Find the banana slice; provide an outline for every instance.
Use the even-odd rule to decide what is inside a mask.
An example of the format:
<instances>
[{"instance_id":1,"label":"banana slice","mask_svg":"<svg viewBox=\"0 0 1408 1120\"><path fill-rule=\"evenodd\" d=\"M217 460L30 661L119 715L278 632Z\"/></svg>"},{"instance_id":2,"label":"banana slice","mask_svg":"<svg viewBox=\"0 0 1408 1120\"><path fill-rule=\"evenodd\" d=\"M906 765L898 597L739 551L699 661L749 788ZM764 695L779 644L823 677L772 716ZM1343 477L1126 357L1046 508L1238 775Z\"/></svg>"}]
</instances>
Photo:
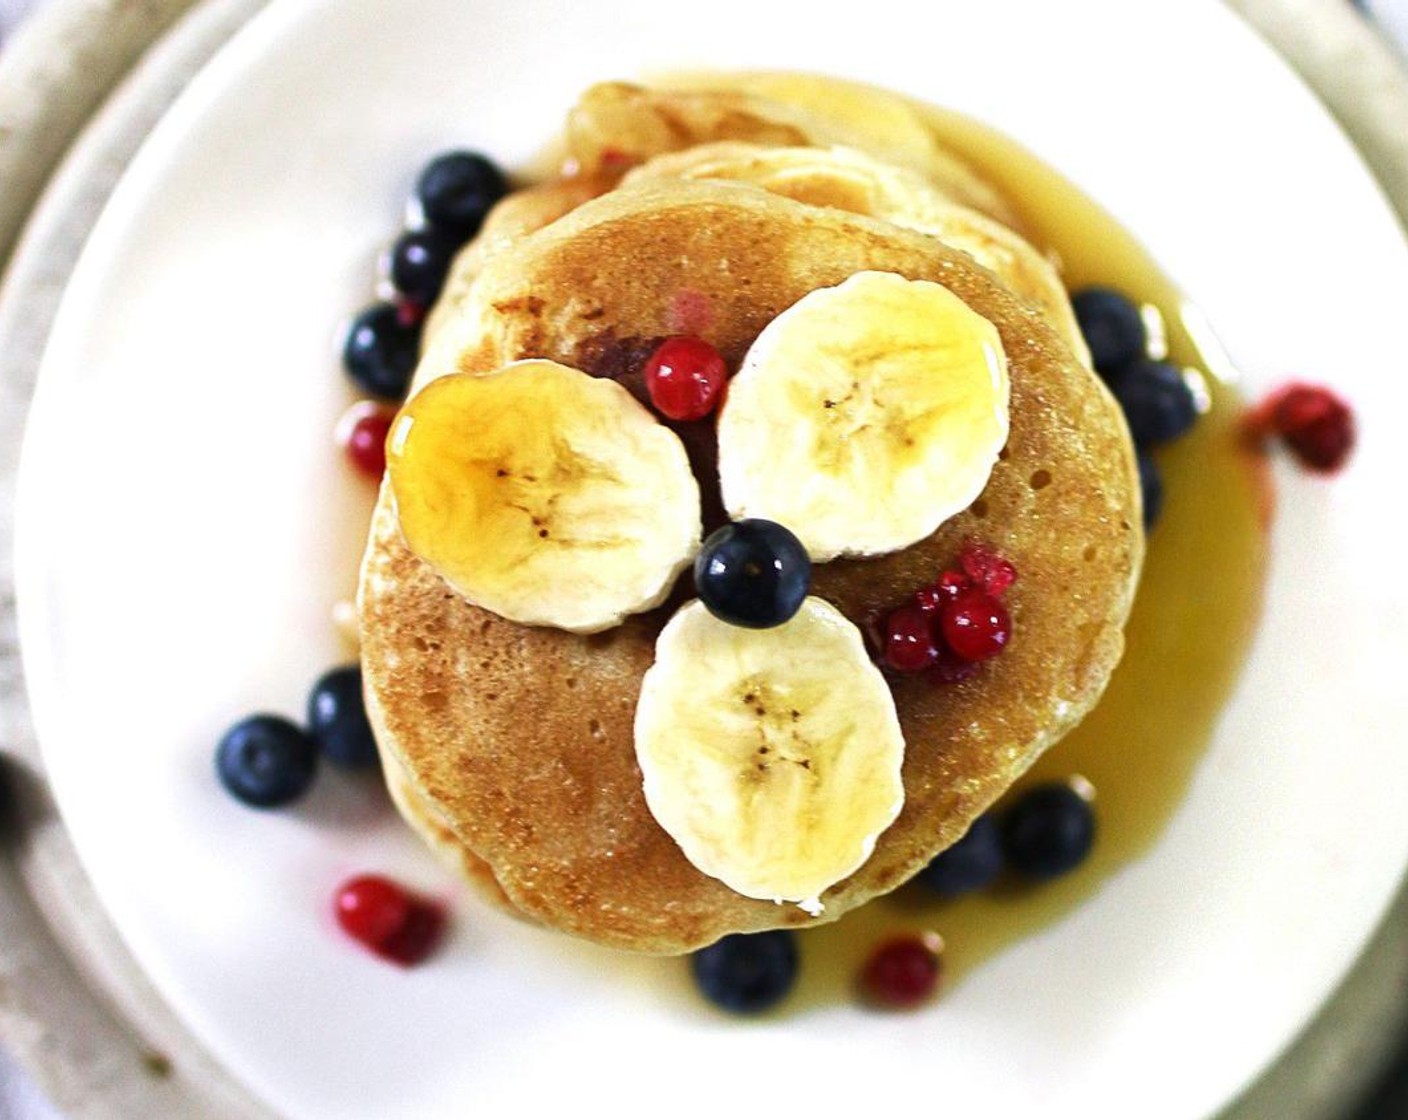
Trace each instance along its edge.
<instances>
[{"instance_id":1,"label":"banana slice","mask_svg":"<svg viewBox=\"0 0 1408 1120\"><path fill-rule=\"evenodd\" d=\"M617 384L547 360L526 360L484 376L456 374L437 379L412 398L395 421L388 442L388 471L401 529L408 546L468 600L513 621L587 633L617 625L628 614L657 606L698 549L701 528L700 495L681 441Z\"/></svg>"},{"instance_id":2,"label":"banana slice","mask_svg":"<svg viewBox=\"0 0 1408 1120\"><path fill-rule=\"evenodd\" d=\"M645 673L635 719L635 745L649 810L695 866L746 897L795 902L813 914L821 912L820 894L861 866L902 807L904 742L889 687L868 657L860 631L832 605L810 596L791 621L766 631L733 627L715 618L697 599L681 608L658 636L655 664Z\"/></svg>"},{"instance_id":3,"label":"banana slice","mask_svg":"<svg viewBox=\"0 0 1408 1120\"><path fill-rule=\"evenodd\" d=\"M718 462L723 501L732 519L763 518L783 523L800 538L814 561L890 552L920 541L979 496L1008 434L1009 380L998 330L941 285L880 272L860 272L839 285L809 293L770 323L757 338L730 384L718 425Z\"/></svg>"}]
</instances>

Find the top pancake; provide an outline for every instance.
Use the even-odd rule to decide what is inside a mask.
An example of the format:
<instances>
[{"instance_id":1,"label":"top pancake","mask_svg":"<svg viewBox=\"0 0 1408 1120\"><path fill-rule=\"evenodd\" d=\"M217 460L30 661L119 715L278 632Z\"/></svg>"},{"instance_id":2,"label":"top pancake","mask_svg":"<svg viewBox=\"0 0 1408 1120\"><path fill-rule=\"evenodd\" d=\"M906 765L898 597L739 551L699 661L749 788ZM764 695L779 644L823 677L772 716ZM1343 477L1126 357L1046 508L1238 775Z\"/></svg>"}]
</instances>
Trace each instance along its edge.
<instances>
[{"instance_id":1,"label":"top pancake","mask_svg":"<svg viewBox=\"0 0 1408 1120\"><path fill-rule=\"evenodd\" d=\"M1013 562L1021 578L1007 594L1015 635L1006 650L964 683L939 687L917 677L891 682L906 741L904 809L861 870L823 894L823 921L899 884L953 840L1041 753L1074 725L1097 700L1118 657L1143 548L1136 470L1125 424L1102 383L1076 360L1043 315L966 256L925 235L860 216L801 204L740 183L647 182L595 198L487 260L460 308L455 353L431 346L416 385L455 369L484 373L519 358L545 357L617 380L644 400L640 363L658 339L687 329L714 344L734 369L762 327L808 292L869 268L939 282L996 325L1006 351L1012 388L1010 440L980 499L929 538L888 557L830 562L814 569L812 589L864 628L954 563L965 543L984 541ZM493 875L516 908L533 918L600 942L648 952L684 952L731 932L812 923L801 909L741 897L690 865L646 808L633 747L633 710L658 630L692 590L687 574L666 606L592 637L512 624L459 598L401 542L389 490L383 486L364 565L361 592L363 654L368 706L380 740L436 817ZM722 521L710 421L677 425L705 497L705 532Z\"/></svg>"}]
</instances>

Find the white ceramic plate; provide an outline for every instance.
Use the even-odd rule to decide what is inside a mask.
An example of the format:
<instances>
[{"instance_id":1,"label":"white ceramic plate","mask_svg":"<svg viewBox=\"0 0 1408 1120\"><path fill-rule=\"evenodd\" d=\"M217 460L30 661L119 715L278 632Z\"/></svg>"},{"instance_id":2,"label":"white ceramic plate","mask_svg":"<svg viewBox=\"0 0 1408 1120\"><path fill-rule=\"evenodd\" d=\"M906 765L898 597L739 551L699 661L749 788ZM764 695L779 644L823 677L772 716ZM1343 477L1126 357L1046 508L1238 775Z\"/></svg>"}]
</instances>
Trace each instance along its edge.
<instances>
[{"instance_id":1,"label":"white ceramic plate","mask_svg":"<svg viewBox=\"0 0 1408 1120\"><path fill-rule=\"evenodd\" d=\"M191 85L129 168L76 270L45 360L26 449L19 508L21 629L36 722L63 814L106 906L163 994L218 1057L275 1109L295 1117L510 1115L608 1102L624 1115L932 1107L994 1115L1194 1117L1220 1108L1295 1034L1355 957L1408 861L1405 656L1408 604L1384 510L1402 508L1394 440L1407 412L1400 323L1408 298L1408 257L1392 215L1348 145L1309 94L1251 33L1215 3L867 3L863 13L719 0L706 7L629 2L606 15L587 4L288 0L258 17ZM897 87L992 122L1065 171L1139 235L1217 324L1252 393L1292 372L1340 385L1361 409L1363 443L1351 469L1330 485L1283 474L1267 622L1191 794L1157 848L1067 919L991 962L923 1014L883 1017L840 1006L761 1023L726 1022L691 999L677 962L625 960L501 918L462 893L366 788L326 772L298 810L260 815L232 803L212 780L211 747L227 723L256 708L299 714L308 683L343 654L327 621L332 603L350 593L368 496L327 445L348 395L337 366L339 324L368 298L376 253L396 232L413 175L430 152L469 143L516 165L532 156L589 81L678 66L814 69ZM454 936L431 965L405 973L365 957L331 928L327 891L344 873L385 869L451 900Z\"/></svg>"}]
</instances>

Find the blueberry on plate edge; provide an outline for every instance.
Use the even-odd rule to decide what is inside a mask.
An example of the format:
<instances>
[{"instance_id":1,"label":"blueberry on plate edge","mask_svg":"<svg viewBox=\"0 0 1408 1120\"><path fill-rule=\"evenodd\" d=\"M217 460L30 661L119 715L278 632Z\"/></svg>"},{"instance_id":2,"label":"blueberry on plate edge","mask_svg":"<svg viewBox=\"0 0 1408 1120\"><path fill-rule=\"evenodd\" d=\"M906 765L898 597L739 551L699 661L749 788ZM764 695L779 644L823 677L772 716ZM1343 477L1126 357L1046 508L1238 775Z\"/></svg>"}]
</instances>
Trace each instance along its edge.
<instances>
[{"instance_id":1,"label":"blueberry on plate edge","mask_svg":"<svg viewBox=\"0 0 1408 1120\"><path fill-rule=\"evenodd\" d=\"M757 933L727 935L717 942L693 953L689 962L696 985L704 996L723 1009L740 1014L757 1014L774 1006L793 988L798 970L798 957L794 935L788 930L771 930Z\"/></svg>"},{"instance_id":2,"label":"blueberry on plate edge","mask_svg":"<svg viewBox=\"0 0 1408 1120\"><path fill-rule=\"evenodd\" d=\"M337 667L324 674L310 690L307 714L308 731L324 758L333 765L353 769L375 768L379 760L376 742L368 719L363 696L363 678L360 664L354 663Z\"/></svg>"},{"instance_id":3,"label":"blueberry on plate edge","mask_svg":"<svg viewBox=\"0 0 1408 1120\"><path fill-rule=\"evenodd\" d=\"M483 154L467 151L454 151L441 154L430 161L417 179L415 196L426 224L464 241L477 232L488 212L507 192L507 183L503 172Z\"/></svg>"},{"instance_id":4,"label":"blueberry on plate edge","mask_svg":"<svg viewBox=\"0 0 1408 1120\"><path fill-rule=\"evenodd\" d=\"M1028 880L1045 881L1066 874L1083 862L1092 849L1096 831L1095 814L1089 801L1068 784L1054 783L1029 788L1006 812L1002 822L1003 851L1008 865Z\"/></svg>"},{"instance_id":5,"label":"blueberry on plate edge","mask_svg":"<svg viewBox=\"0 0 1408 1120\"><path fill-rule=\"evenodd\" d=\"M310 787L317 768L317 748L311 737L293 723L279 716L259 714L241 720L226 731L218 743L215 761L218 779L228 792L244 804L258 808L275 808L299 799Z\"/></svg>"},{"instance_id":6,"label":"blueberry on plate edge","mask_svg":"<svg viewBox=\"0 0 1408 1120\"><path fill-rule=\"evenodd\" d=\"M1148 343L1147 332L1139 306L1123 294L1107 287L1091 286L1074 293L1070 300L1082 334L1091 353L1093 365L1098 372L1106 376L1116 373L1125 366L1146 356Z\"/></svg>"},{"instance_id":7,"label":"blueberry on plate edge","mask_svg":"<svg viewBox=\"0 0 1408 1120\"><path fill-rule=\"evenodd\" d=\"M991 884L1003 869L1003 859L1001 831L996 816L988 812L975 819L961 839L937 855L914 879L940 896L953 897L979 890Z\"/></svg>"},{"instance_id":8,"label":"blueberry on plate edge","mask_svg":"<svg viewBox=\"0 0 1408 1120\"><path fill-rule=\"evenodd\" d=\"M400 401L406 396L419 355L421 329L419 324L407 325L395 304L379 302L366 308L357 315L348 329L342 353L344 368L355 384L373 396L392 401Z\"/></svg>"}]
</instances>

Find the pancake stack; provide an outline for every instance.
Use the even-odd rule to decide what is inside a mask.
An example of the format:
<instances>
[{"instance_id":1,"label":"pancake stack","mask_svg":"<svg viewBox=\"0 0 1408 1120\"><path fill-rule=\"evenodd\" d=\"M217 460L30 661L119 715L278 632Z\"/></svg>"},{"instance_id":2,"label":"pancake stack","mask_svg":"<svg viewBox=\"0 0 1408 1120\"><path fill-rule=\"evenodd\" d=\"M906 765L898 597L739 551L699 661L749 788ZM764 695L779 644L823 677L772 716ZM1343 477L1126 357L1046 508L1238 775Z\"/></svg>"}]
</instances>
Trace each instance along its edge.
<instances>
[{"instance_id":1,"label":"pancake stack","mask_svg":"<svg viewBox=\"0 0 1408 1120\"><path fill-rule=\"evenodd\" d=\"M1014 634L1006 650L963 681L939 685L923 676L885 676L903 742L903 804L858 867L808 900L752 897L698 866L651 809L637 752L637 711L663 628L694 599L693 578L682 563L652 600L589 633L498 614L407 541L405 495L382 483L359 588L366 699L392 793L406 820L491 900L525 917L610 946L650 953L685 953L729 933L825 922L902 883L950 843L1097 702L1118 659L1143 552L1138 480L1129 436L1117 406L1093 372L1053 264L1025 240L1011 203L942 146L901 98L848 85L757 76L714 88L657 90L614 83L590 89L568 119L571 175L510 194L463 253L431 319L407 414L428 385L452 375L486 376L528 358L612 381L649 408L642 366L662 339L685 333L706 339L737 372L763 332L807 296L871 273L940 286L993 328L1005 360L1006 436L977 497L918 540L879 554L814 558L810 593L865 631L979 543L1011 562L1020 576L1005 596ZM712 419L670 423L698 488L698 519L704 535L729 520L719 482L720 436ZM469 417L462 439L480 439Z\"/></svg>"}]
</instances>

